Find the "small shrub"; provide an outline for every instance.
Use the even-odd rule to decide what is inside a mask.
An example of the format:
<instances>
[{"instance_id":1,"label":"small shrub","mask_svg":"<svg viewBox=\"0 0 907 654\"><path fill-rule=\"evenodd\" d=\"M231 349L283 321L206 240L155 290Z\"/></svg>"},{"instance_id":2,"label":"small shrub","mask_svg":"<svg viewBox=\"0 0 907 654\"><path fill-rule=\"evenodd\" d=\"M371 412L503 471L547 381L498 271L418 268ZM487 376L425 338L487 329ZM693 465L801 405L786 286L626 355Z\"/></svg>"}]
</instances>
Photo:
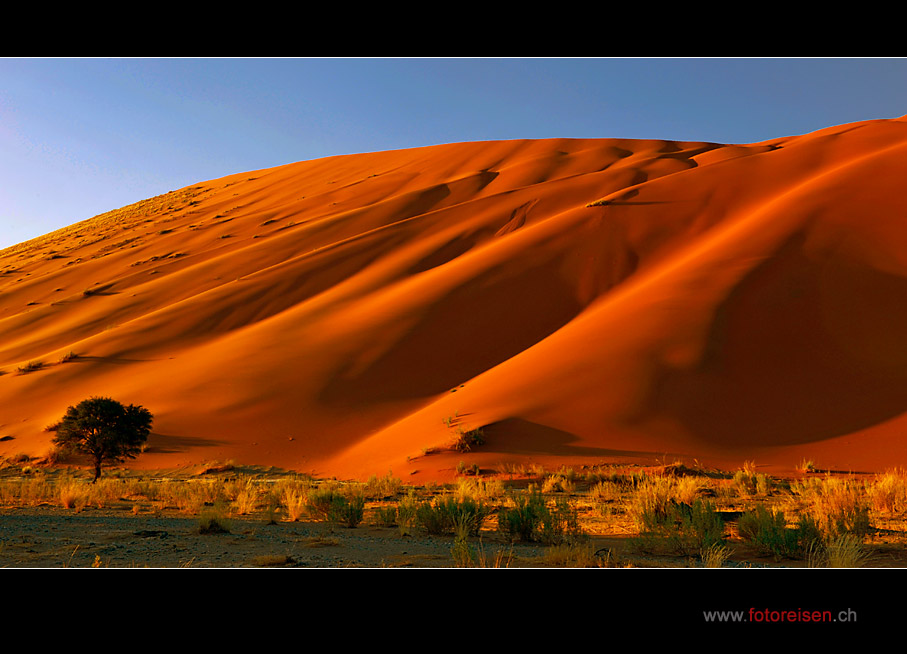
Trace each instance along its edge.
<instances>
[{"instance_id":1,"label":"small shrub","mask_svg":"<svg viewBox=\"0 0 907 654\"><path fill-rule=\"evenodd\" d=\"M756 472L754 462L747 461L744 465L743 469L736 471L733 478L733 486L741 496L766 496L770 494L772 487L771 479L767 475Z\"/></svg>"},{"instance_id":2,"label":"small shrub","mask_svg":"<svg viewBox=\"0 0 907 654\"><path fill-rule=\"evenodd\" d=\"M526 494L515 494L511 499L513 506L501 508L498 513L498 530L512 541L524 541L529 542L539 540L539 531L543 516L547 509L545 499L539 490L532 489Z\"/></svg>"},{"instance_id":3,"label":"small shrub","mask_svg":"<svg viewBox=\"0 0 907 654\"><path fill-rule=\"evenodd\" d=\"M711 502L697 498L690 504L670 498L662 504L653 502L641 509L637 509L635 516L639 529L639 536L636 540L637 545L643 550L652 550L665 548L680 554L698 554L722 543L724 536L724 522Z\"/></svg>"},{"instance_id":4,"label":"small shrub","mask_svg":"<svg viewBox=\"0 0 907 654\"><path fill-rule=\"evenodd\" d=\"M396 522L400 536L403 537L411 535L418 522L418 515L420 503L416 497L414 491L410 490L408 494L398 504L396 508Z\"/></svg>"},{"instance_id":5,"label":"small shrub","mask_svg":"<svg viewBox=\"0 0 907 654\"><path fill-rule=\"evenodd\" d=\"M555 473L546 477L542 483L542 493L548 493L561 492L569 494L575 492L575 483L568 477L559 473Z\"/></svg>"},{"instance_id":6,"label":"small shrub","mask_svg":"<svg viewBox=\"0 0 907 654\"><path fill-rule=\"evenodd\" d=\"M785 558L801 558L823 540L818 524L808 514L801 515L795 527L788 527L786 518L783 511L773 511L760 504L753 510L745 513L739 518L738 531L741 538L752 543L761 553L771 555L778 560Z\"/></svg>"},{"instance_id":7,"label":"small shrub","mask_svg":"<svg viewBox=\"0 0 907 654\"><path fill-rule=\"evenodd\" d=\"M211 507L207 507L201 511L198 520L198 533L205 534L230 533L232 526L232 521L228 518L223 505L219 503Z\"/></svg>"},{"instance_id":8,"label":"small shrub","mask_svg":"<svg viewBox=\"0 0 907 654\"><path fill-rule=\"evenodd\" d=\"M476 550L471 546L466 538L461 536L456 536L451 549L451 557L455 567L465 568L475 566L478 560L478 556Z\"/></svg>"},{"instance_id":9,"label":"small shrub","mask_svg":"<svg viewBox=\"0 0 907 654\"><path fill-rule=\"evenodd\" d=\"M397 494L403 482L398 478L393 476L390 471L383 477L379 478L375 475L371 476L366 483L365 488L365 493L369 498L380 499L391 497Z\"/></svg>"},{"instance_id":10,"label":"small shrub","mask_svg":"<svg viewBox=\"0 0 907 654\"><path fill-rule=\"evenodd\" d=\"M463 530L469 535L477 535L485 520L491 512L487 505L467 497L459 498L453 495L447 495L430 502L422 502L416 510L416 522L429 534L438 535L455 533L458 529Z\"/></svg>"},{"instance_id":11,"label":"small shrub","mask_svg":"<svg viewBox=\"0 0 907 654\"><path fill-rule=\"evenodd\" d=\"M261 494L260 490L252 480L249 479L244 481L239 489L235 492L234 499L234 507L237 514L242 515L248 514L254 512L260 498Z\"/></svg>"},{"instance_id":12,"label":"small shrub","mask_svg":"<svg viewBox=\"0 0 907 654\"><path fill-rule=\"evenodd\" d=\"M453 449L459 452L465 453L470 451L476 447L483 445L485 441L483 430L479 428L468 430L462 428L458 428L452 445Z\"/></svg>"},{"instance_id":13,"label":"small shrub","mask_svg":"<svg viewBox=\"0 0 907 654\"><path fill-rule=\"evenodd\" d=\"M459 461L457 467L457 473L460 475L467 475L478 476L481 471L477 464L468 465L463 461Z\"/></svg>"},{"instance_id":14,"label":"small shrub","mask_svg":"<svg viewBox=\"0 0 907 654\"><path fill-rule=\"evenodd\" d=\"M305 501L305 506L308 513L313 519L323 521L330 521L332 513L336 492L330 488L319 488L310 491L306 496Z\"/></svg>"},{"instance_id":15,"label":"small shrub","mask_svg":"<svg viewBox=\"0 0 907 654\"><path fill-rule=\"evenodd\" d=\"M362 495L353 495L349 497L338 494L333 496L329 517L331 521L345 526L349 528L355 528L363 521L365 500Z\"/></svg>"},{"instance_id":16,"label":"small shrub","mask_svg":"<svg viewBox=\"0 0 907 654\"><path fill-rule=\"evenodd\" d=\"M364 515L365 498L360 492L350 492L345 494L338 489L330 486L313 490L308 493L306 499L306 509L313 519L340 524L350 528L354 528L363 521Z\"/></svg>"},{"instance_id":17,"label":"small shrub","mask_svg":"<svg viewBox=\"0 0 907 654\"><path fill-rule=\"evenodd\" d=\"M689 542L700 552L720 545L724 537L724 522L712 503L697 498L692 504L689 516L684 514L680 524L679 532L685 544Z\"/></svg>"},{"instance_id":18,"label":"small shrub","mask_svg":"<svg viewBox=\"0 0 907 654\"><path fill-rule=\"evenodd\" d=\"M89 502L90 496L89 490L82 484L73 480L67 480L60 484L58 492L62 508L80 510L86 506Z\"/></svg>"},{"instance_id":19,"label":"small shrub","mask_svg":"<svg viewBox=\"0 0 907 654\"><path fill-rule=\"evenodd\" d=\"M797 471L803 473L814 473L819 472L815 464L812 460L804 458L798 464L796 468Z\"/></svg>"},{"instance_id":20,"label":"small shrub","mask_svg":"<svg viewBox=\"0 0 907 654\"><path fill-rule=\"evenodd\" d=\"M620 508L621 494L621 490L619 485L612 481L602 480L597 482L590 488L589 495L595 510L598 514L607 517L619 512Z\"/></svg>"},{"instance_id":21,"label":"small shrub","mask_svg":"<svg viewBox=\"0 0 907 654\"><path fill-rule=\"evenodd\" d=\"M452 530L452 525L442 506L437 506L428 502L424 502L416 509L416 523L427 533L433 535L441 535Z\"/></svg>"},{"instance_id":22,"label":"small shrub","mask_svg":"<svg viewBox=\"0 0 907 654\"><path fill-rule=\"evenodd\" d=\"M381 527L392 527L397 526L397 506L386 506L384 507L378 507L374 510L373 519L375 525Z\"/></svg>"},{"instance_id":23,"label":"small shrub","mask_svg":"<svg viewBox=\"0 0 907 654\"><path fill-rule=\"evenodd\" d=\"M693 483L671 477L653 477L644 479L638 483L626 506L627 512L641 530L645 530L668 521L670 516L675 516L675 505L680 504L690 506L700 491L698 480Z\"/></svg>"},{"instance_id":24,"label":"small shrub","mask_svg":"<svg viewBox=\"0 0 907 654\"><path fill-rule=\"evenodd\" d=\"M274 492L270 492L265 495L265 520L267 525L275 525L279 523L280 505L280 499Z\"/></svg>"},{"instance_id":25,"label":"small shrub","mask_svg":"<svg viewBox=\"0 0 907 654\"><path fill-rule=\"evenodd\" d=\"M280 498L282 504L286 510L286 520L293 522L297 521L306 514L306 510L308 498L308 493L312 487L311 483L306 480L295 480L281 481L273 490L276 497Z\"/></svg>"},{"instance_id":26,"label":"small shrub","mask_svg":"<svg viewBox=\"0 0 907 654\"><path fill-rule=\"evenodd\" d=\"M44 367L44 363L40 361L31 361L17 368L18 375L27 374L34 371L42 369Z\"/></svg>"},{"instance_id":27,"label":"small shrub","mask_svg":"<svg viewBox=\"0 0 907 654\"><path fill-rule=\"evenodd\" d=\"M579 537L582 533L578 519L578 513L565 497L558 498L550 504L539 490L533 488L526 494L519 494L511 497L512 506L502 507L498 512L498 531L512 541L541 542L549 544L557 544Z\"/></svg>"},{"instance_id":28,"label":"small shrub","mask_svg":"<svg viewBox=\"0 0 907 654\"><path fill-rule=\"evenodd\" d=\"M503 494L503 483L499 480L486 480L474 478L462 478L457 480L457 486L455 493L460 499L469 498L478 502L488 502L500 498Z\"/></svg>"},{"instance_id":29,"label":"small shrub","mask_svg":"<svg viewBox=\"0 0 907 654\"><path fill-rule=\"evenodd\" d=\"M552 504L547 506L541 521L541 541L548 544L561 544L567 542L572 542L583 534L579 524L578 512L565 497L557 497Z\"/></svg>"},{"instance_id":30,"label":"small shrub","mask_svg":"<svg viewBox=\"0 0 907 654\"><path fill-rule=\"evenodd\" d=\"M757 473L756 478L756 494L759 496L767 496L771 494L774 485L770 477L761 473Z\"/></svg>"},{"instance_id":31,"label":"small shrub","mask_svg":"<svg viewBox=\"0 0 907 654\"><path fill-rule=\"evenodd\" d=\"M609 503L618 501L621 497L620 488L615 482L603 480L595 483L589 491L590 497L595 503Z\"/></svg>"}]
</instances>

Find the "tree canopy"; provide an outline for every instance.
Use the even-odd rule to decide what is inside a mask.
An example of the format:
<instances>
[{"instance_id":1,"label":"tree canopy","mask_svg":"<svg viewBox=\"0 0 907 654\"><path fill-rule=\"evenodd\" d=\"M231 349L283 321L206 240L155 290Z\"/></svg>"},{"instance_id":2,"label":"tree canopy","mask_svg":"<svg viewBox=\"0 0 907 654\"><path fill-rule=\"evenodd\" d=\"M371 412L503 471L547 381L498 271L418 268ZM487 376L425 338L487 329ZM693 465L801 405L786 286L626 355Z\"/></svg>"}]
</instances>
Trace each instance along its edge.
<instances>
[{"instance_id":1,"label":"tree canopy","mask_svg":"<svg viewBox=\"0 0 907 654\"><path fill-rule=\"evenodd\" d=\"M68 408L66 414L56 426L56 435L52 441L57 445L87 455L93 459L95 471L94 482L101 476L101 465L105 462L116 462L135 457L140 453L149 436L153 418L151 412L142 406L130 405L126 406L115 400L105 397L92 397Z\"/></svg>"}]
</instances>

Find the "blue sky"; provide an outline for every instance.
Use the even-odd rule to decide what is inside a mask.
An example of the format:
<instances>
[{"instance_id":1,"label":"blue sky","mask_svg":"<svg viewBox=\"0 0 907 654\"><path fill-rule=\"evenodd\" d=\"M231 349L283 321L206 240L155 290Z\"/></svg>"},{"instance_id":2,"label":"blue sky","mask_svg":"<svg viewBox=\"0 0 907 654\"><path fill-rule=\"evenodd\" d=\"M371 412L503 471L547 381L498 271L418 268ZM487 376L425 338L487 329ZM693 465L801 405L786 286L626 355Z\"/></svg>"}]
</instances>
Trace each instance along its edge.
<instances>
[{"instance_id":1,"label":"blue sky","mask_svg":"<svg viewBox=\"0 0 907 654\"><path fill-rule=\"evenodd\" d=\"M334 155L424 146L449 142L552 137L649 138L745 143L804 133L842 123L907 115L907 59L602 59L544 58L492 59L52 59L0 58L0 249L145 198L226 175Z\"/></svg>"}]
</instances>

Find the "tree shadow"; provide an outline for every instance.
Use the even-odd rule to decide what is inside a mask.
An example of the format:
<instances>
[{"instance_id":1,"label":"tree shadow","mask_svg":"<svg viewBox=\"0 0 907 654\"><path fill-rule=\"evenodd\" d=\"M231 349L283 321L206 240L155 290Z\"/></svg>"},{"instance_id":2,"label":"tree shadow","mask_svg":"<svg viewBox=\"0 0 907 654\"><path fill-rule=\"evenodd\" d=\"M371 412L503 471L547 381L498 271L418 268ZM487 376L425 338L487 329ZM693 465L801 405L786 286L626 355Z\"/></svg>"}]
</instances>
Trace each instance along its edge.
<instances>
[{"instance_id":1,"label":"tree shadow","mask_svg":"<svg viewBox=\"0 0 907 654\"><path fill-rule=\"evenodd\" d=\"M144 452L146 453L163 454L182 453L187 451L191 448L206 447L215 447L225 444L222 440L209 439L197 437L181 436L166 434L152 432L149 436Z\"/></svg>"}]
</instances>

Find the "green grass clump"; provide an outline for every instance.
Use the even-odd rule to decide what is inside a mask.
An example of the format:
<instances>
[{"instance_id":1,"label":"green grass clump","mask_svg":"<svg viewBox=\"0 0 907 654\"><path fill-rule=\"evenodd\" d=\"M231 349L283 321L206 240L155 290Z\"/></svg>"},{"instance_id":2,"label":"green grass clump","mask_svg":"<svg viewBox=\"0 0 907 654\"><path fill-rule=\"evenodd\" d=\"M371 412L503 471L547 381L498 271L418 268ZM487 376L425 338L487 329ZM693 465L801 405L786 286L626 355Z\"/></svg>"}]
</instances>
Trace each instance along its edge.
<instances>
[{"instance_id":1,"label":"green grass clump","mask_svg":"<svg viewBox=\"0 0 907 654\"><path fill-rule=\"evenodd\" d=\"M387 506L376 507L373 512L372 520L374 525L380 527L393 527L397 526L397 506L391 505Z\"/></svg>"},{"instance_id":2,"label":"green grass clump","mask_svg":"<svg viewBox=\"0 0 907 654\"><path fill-rule=\"evenodd\" d=\"M470 497L458 497L454 495L446 495L429 502L422 502L415 510L415 522L430 535L454 534L458 531L464 531L469 535L477 535L485 520L491 513L489 506L483 502L477 501Z\"/></svg>"},{"instance_id":3,"label":"green grass clump","mask_svg":"<svg viewBox=\"0 0 907 654\"><path fill-rule=\"evenodd\" d=\"M504 506L498 512L498 531L512 541L541 542L548 544L558 544L578 537L582 534L576 510L565 497L559 497L550 503L539 489L531 489L528 493L511 496L510 506Z\"/></svg>"},{"instance_id":4,"label":"green grass clump","mask_svg":"<svg viewBox=\"0 0 907 654\"><path fill-rule=\"evenodd\" d=\"M772 483L770 478L765 474L756 472L754 463L747 461L742 469L736 471L733 478L733 486L741 496L766 496L770 494L772 489Z\"/></svg>"},{"instance_id":5,"label":"green grass clump","mask_svg":"<svg viewBox=\"0 0 907 654\"><path fill-rule=\"evenodd\" d=\"M723 542L725 526L722 518L710 501L697 498L690 505L673 500L660 507L653 507L637 515L637 520L640 530L636 543L642 550L653 550L664 549L685 555L700 555Z\"/></svg>"},{"instance_id":6,"label":"green grass clump","mask_svg":"<svg viewBox=\"0 0 907 654\"><path fill-rule=\"evenodd\" d=\"M391 497L397 494L401 487L402 481L389 472L384 476L379 478L377 475L372 475L365 484L364 491L369 498L378 499L383 499Z\"/></svg>"},{"instance_id":7,"label":"green grass clump","mask_svg":"<svg viewBox=\"0 0 907 654\"><path fill-rule=\"evenodd\" d=\"M365 498L359 494L348 497L341 495L337 495L333 498L330 516L331 521L349 528L355 528L362 522L364 515Z\"/></svg>"},{"instance_id":8,"label":"green grass clump","mask_svg":"<svg viewBox=\"0 0 907 654\"><path fill-rule=\"evenodd\" d=\"M627 512L639 530L635 542L637 547L645 551L654 551L665 549L686 555L699 554L722 542L724 537L724 522L712 503L699 497L703 489L700 479L694 476L671 477L663 476L642 480L635 488L626 505Z\"/></svg>"},{"instance_id":9,"label":"green grass clump","mask_svg":"<svg viewBox=\"0 0 907 654\"><path fill-rule=\"evenodd\" d=\"M540 528L544 514L547 510L545 498L538 490L531 490L527 495L519 494L512 497L512 507L503 507L498 513L498 530L512 541L534 541L539 540Z\"/></svg>"},{"instance_id":10,"label":"green grass clump","mask_svg":"<svg viewBox=\"0 0 907 654\"><path fill-rule=\"evenodd\" d=\"M802 558L823 543L822 533L818 523L808 514L801 515L795 527L788 527L786 517L783 511L776 511L759 504L754 509L743 514L738 521L738 531L741 538L755 546L762 554L771 555L777 560L785 558Z\"/></svg>"},{"instance_id":11,"label":"green grass clump","mask_svg":"<svg viewBox=\"0 0 907 654\"><path fill-rule=\"evenodd\" d=\"M353 529L360 524L364 517L365 497L359 493L353 493L345 494L332 487L314 489L306 495L306 509L313 519L339 524Z\"/></svg>"},{"instance_id":12,"label":"green grass clump","mask_svg":"<svg viewBox=\"0 0 907 654\"><path fill-rule=\"evenodd\" d=\"M397 504L395 512L395 520L398 531L401 537L411 536L418 523L418 518L419 508L421 504L414 490L410 489L406 496L401 499Z\"/></svg>"}]
</instances>

